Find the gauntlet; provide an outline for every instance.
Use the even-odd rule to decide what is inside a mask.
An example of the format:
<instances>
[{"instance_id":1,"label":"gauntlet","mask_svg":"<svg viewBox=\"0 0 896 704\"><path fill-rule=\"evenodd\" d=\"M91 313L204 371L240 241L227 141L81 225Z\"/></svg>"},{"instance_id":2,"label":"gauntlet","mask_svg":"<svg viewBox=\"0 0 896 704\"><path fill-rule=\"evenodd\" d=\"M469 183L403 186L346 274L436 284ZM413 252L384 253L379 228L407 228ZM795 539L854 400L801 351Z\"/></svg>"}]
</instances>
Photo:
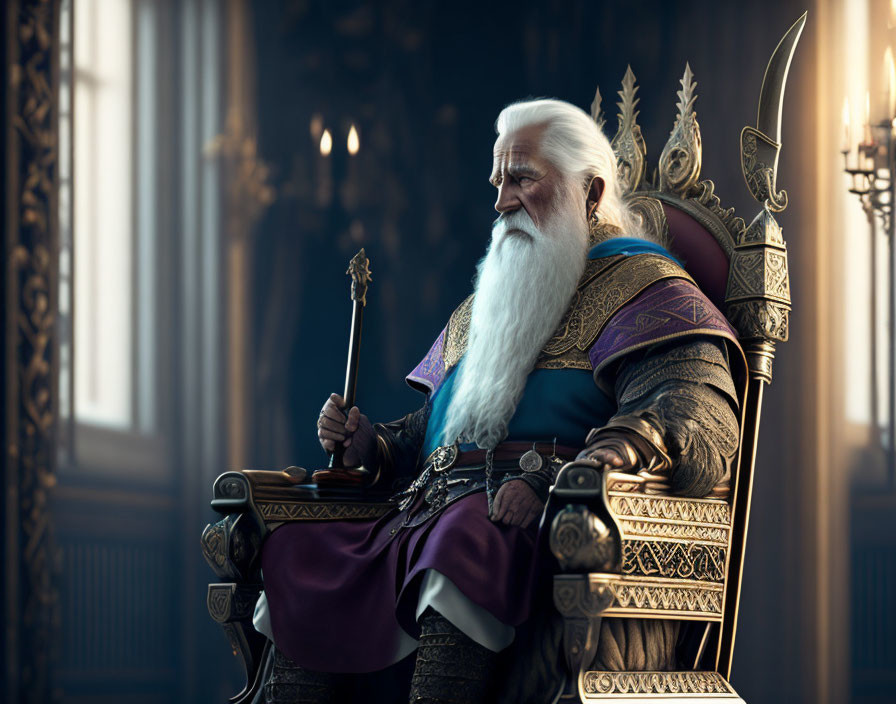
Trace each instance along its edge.
<instances>
[{"instance_id":1,"label":"gauntlet","mask_svg":"<svg viewBox=\"0 0 896 704\"><path fill-rule=\"evenodd\" d=\"M672 463L662 437L658 430L646 420L634 415L615 416L604 427L593 429L589 434L586 440L585 456L590 459L596 450L606 448L614 451L622 457L624 470L641 470L653 474L666 473L671 469Z\"/></svg>"}]
</instances>

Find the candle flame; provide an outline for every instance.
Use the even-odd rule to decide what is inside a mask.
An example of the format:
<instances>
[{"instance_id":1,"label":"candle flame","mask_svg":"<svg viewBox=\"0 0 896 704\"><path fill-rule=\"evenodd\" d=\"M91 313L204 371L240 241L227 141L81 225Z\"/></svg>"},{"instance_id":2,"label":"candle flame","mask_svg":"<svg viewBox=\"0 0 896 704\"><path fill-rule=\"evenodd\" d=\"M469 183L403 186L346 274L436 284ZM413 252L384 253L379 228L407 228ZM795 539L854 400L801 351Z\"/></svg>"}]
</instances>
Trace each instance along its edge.
<instances>
[{"instance_id":1,"label":"candle flame","mask_svg":"<svg viewBox=\"0 0 896 704\"><path fill-rule=\"evenodd\" d=\"M320 144L320 152L322 156L326 157L331 153L332 149L332 136L329 130L325 129L321 135Z\"/></svg>"},{"instance_id":2,"label":"candle flame","mask_svg":"<svg viewBox=\"0 0 896 704\"><path fill-rule=\"evenodd\" d=\"M842 118L842 123L844 127L848 129L850 125L851 118L849 101L848 97L845 97L844 100L841 114Z\"/></svg>"},{"instance_id":3,"label":"candle flame","mask_svg":"<svg viewBox=\"0 0 896 704\"><path fill-rule=\"evenodd\" d=\"M360 146L359 136L356 128L354 124L352 124L347 139L347 149L350 155L354 155L358 153Z\"/></svg>"},{"instance_id":4,"label":"candle flame","mask_svg":"<svg viewBox=\"0 0 896 704\"><path fill-rule=\"evenodd\" d=\"M865 105L864 122L866 125L870 125L870 92L866 91L865 101Z\"/></svg>"}]
</instances>

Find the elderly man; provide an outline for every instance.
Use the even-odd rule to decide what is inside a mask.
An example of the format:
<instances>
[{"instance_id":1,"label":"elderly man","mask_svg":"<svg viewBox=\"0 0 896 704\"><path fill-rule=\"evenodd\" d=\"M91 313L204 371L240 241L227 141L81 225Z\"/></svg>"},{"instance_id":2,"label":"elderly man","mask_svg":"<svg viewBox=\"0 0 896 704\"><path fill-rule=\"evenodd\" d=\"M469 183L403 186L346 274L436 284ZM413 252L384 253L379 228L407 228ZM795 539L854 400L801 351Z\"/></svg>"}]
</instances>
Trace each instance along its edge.
<instances>
[{"instance_id":1,"label":"elderly man","mask_svg":"<svg viewBox=\"0 0 896 704\"><path fill-rule=\"evenodd\" d=\"M411 702L492 702L490 675L496 654L509 646L532 609L537 521L558 468L581 453L608 468L641 472L685 495L703 496L724 480L738 444L737 397L730 370L731 332L719 314L696 326L651 315L652 306L684 292L711 307L667 249L649 239L620 196L614 152L594 121L578 108L554 99L511 104L499 115L491 181L498 192L490 245L478 268L474 292L456 311L408 382L426 395L424 407L396 422L373 425L355 406L344 413L340 396L331 395L320 413L318 435L325 450L344 444L346 465L363 465L396 489L396 509L377 522L293 523L274 531L263 550L263 569L271 623L258 625L276 642L275 667L265 689L268 702L331 702L342 673L375 671L417 652ZM678 633L673 623L619 620L604 623L596 668L673 670Z\"/></svg>"}]
</instances>

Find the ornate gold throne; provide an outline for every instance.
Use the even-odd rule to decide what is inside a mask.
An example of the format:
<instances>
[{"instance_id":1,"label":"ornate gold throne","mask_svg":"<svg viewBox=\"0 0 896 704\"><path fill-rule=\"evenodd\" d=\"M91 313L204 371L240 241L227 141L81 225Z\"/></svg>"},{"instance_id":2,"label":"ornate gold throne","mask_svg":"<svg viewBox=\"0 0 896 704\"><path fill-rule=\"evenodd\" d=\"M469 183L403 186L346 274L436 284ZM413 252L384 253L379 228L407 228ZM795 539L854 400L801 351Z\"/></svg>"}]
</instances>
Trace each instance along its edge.
<instances>
[{"instance_id":1,"label":"ornate gold throne","mask_svg":"<svg viewBox=\"0 0 896 704\"><path fill-rule=\"evenodd\" d=\"M785 242L772 213L786 208L786 193L775 188L784 82L805 20L805 14L787 32L772 56L761 88L758 124L741 132L741 162L746 184L762 208L750 225L720 204L710 180L700 180L702 153L700 132L694 109L696 83L688 65L681 80L677 118L656 170L648 177L645 143L637 122L635 77L629 68L622 82L617 131L612 141L626 198L647 224L684 261L686 270L736 329L747 360L746 392L741 410L741 443L729 485L702 499L676 497L636 475L602 471L585 462L571 462L560 471L542 518L556 564L552 599L564 622L563 651L568 676L556 701L699 699L707 701L741 701L729 684L763 389L771 380L775 345L787 339L790 299ZM220 623L246 667L247 685L230 701L241 704L256 698L262 683L269 642L252 627L253 608L262 587L259 558L264 537L289 521L371 519L385 514L392 505L382 501L344 501L314 497L301 485L305 473L291 468L281 472L244 470L224 473L214 482L212 507L225 517L204 530L201 541L204 555L222 583L209 584L207 604L212 618ZM680 651L686 669L675 672L607 672L591 671L602 617L670 619L690 622L689 638ZM592 117L603 127L599 92L592 106Z\"/></svg>"}]
</instances>

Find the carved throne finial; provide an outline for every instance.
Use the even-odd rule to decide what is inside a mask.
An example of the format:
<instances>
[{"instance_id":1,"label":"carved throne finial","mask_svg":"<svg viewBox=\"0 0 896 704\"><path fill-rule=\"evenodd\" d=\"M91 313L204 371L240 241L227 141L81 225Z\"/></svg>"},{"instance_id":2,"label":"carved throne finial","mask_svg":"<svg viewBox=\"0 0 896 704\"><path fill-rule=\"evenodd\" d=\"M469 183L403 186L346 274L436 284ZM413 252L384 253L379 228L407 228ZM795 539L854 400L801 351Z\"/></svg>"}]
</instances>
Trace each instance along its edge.
<instances>
[{"instance_id":1,"label":"carved throne finial","mask_svg":"<svg viewBox=\"0 0 896 704\"><path fill-rule=\"evenodd\" d=\"M641 186L646 170L646 145L637 121L638 112L636 107L639 100L636 95L638 89L635 77L629 65L622 81L622 90L617 92L620 98L618 120L618 128L611 145L617 157L617 170L620 187L623 195L633 192Z\"/></svg>"},{"instance_id":2,"label":"carved throne finial","mask_svg":"<svg viewBox=\"0 0 896 704\"><path fill-rule=\"evenodd\" d=\"M702 163L702 144L699 126L694 108L696 97L695 89L697 84L693 79L693 74L687 62L684 73L680 82L682 87L677 93L679 100L677 104L678 112L673 129L660 157L659 166L659 190L679 196L684 196L691 187L695 185L699 177Z\"/></svg>"},{"instance_id":3,"label":"carved throne finial","mask_svg":"<svg viewBox=\"0 0 896 704\"><path fill-rule=\"evenodd\" d=\"M599 129L603 131L605 124L605 116L601 107L602 101L599 86L596 89L595 96L590 107L590 114L592 118L596 123Z\"/></svg>"}]
</instances>

